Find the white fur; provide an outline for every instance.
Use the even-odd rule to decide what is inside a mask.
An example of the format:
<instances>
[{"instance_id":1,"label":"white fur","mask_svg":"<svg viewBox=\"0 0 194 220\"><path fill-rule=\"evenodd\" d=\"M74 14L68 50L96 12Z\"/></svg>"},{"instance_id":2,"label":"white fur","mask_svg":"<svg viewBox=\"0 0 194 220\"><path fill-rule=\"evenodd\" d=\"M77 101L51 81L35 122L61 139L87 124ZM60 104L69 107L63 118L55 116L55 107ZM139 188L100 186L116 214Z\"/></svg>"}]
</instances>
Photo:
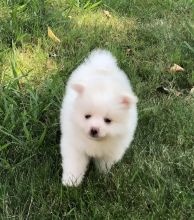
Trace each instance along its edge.
<instances>
[{"instance_id":1,"label":"white fur","mask_svg":"<svg viewBox=\"0 0 194 220\"><path fill-rule=\"evenodd\" d=\"M96 166L103 172L107 172L112 166L114 164L122 158L126 150L129 146L133 138L137 123L137 113L136 106L137 98L133 92L130 84L125 74L117 65L116 60L109 51L97 49L93 51L85 61L72 74L67 84L65 96L63 100L60 119L62 136L60 145L61 149L63 173L62 176L62 184L70 186L76 186L80 184L86 171L90 158L94 158ZM98 129L98 137L90 137L91 129L92 128ZM112 120L110 124L105 123L104 118L108 118ZM92 116L88 120L84 117L88 114Z\"/></svg>"}]
</instances>

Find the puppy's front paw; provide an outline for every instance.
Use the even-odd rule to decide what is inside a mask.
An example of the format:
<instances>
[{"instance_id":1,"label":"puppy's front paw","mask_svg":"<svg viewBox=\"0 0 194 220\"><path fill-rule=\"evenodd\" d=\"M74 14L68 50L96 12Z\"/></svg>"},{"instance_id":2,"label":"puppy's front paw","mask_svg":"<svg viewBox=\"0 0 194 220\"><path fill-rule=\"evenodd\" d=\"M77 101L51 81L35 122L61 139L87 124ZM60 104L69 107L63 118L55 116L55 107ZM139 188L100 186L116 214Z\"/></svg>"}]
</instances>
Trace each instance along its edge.
<instances>
[{"instance_id":1,"label":"puppy's front paw","mask_svg":"<svg viewBox=\"0 0 194 220\"><path fill-rule=\"evenodd\" d=\"M73 175L63 174L62 180L62 184L65 186L76 187L81 183L82 178L78 177L79 178L74 177Z\"/></svg>"}]
</instances>

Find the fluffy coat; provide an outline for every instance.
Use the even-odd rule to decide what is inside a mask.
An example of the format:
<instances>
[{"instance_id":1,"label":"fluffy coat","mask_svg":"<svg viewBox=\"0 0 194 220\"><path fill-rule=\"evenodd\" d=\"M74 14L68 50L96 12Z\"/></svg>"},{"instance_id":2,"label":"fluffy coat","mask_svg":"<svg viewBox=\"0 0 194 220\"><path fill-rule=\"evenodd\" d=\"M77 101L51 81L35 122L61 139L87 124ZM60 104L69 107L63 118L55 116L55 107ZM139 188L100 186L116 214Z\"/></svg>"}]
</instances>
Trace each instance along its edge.
<instances>
[{"instance_id":1,"label":"fluffy coat","mask_svg":"<svg viewBox=\"0 0 194 220\"><path fill-rule=\"evenodd\" d=\"M71 75L67 83L66 91L62 105L60 119L62 136L60 144L62 159L62 166L63 170L62 179L62 184L69 186L76 186L80 184L86 171L90 158L93 158L97 167L103 172L109 171L112 166L122 158L126 150L129 146L133 138L137 123L137 107L136 109L137 98L132 90L130 83L126 75L117 65L116 60L109 51L97 49L91 52L89 56Z\"/></svg>"}]
</instances>

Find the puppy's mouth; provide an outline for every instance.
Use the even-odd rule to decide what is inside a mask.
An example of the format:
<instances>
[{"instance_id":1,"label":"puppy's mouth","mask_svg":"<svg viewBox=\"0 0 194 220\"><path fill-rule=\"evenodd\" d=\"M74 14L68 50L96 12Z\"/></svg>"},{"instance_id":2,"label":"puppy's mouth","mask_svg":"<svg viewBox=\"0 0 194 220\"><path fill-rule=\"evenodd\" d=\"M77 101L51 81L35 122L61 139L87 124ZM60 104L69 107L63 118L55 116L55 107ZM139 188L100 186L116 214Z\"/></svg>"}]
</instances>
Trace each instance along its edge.
<instances>
[{"instance_id":1,"label":"puppy's mouth","mask_svg":"<svg viewBox=\"0 0 194 220\"><path fill-rule=\"evenodd\" d=\"M88 137L90 140L97 141L102 141L100 140L104 139L104 137L98 136L94 137L89 134L88 133Z\"/></svg>"}]
</instances>

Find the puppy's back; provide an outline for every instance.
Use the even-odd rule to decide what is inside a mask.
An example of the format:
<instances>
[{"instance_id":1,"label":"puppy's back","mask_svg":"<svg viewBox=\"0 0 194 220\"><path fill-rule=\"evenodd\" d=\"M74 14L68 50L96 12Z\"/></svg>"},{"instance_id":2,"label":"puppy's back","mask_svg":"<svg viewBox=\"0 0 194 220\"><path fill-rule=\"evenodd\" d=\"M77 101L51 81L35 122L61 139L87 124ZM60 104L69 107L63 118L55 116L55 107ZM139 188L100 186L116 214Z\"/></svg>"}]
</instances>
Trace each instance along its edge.
<instances>
[{"instance_id":1,"label":"puppy's back","mask_svg":"<svg viewBox=\"0 0 194 220\"><path fill-rule=\"evenodd\" d=\"M89 56L85 61L85 64L90 66L97 70L105 70L109 71L116 68L117 70L117 61L116 59L109 51L100 49L95 49L97 50L93 50Z\"/></svg>"}]
</instances>

